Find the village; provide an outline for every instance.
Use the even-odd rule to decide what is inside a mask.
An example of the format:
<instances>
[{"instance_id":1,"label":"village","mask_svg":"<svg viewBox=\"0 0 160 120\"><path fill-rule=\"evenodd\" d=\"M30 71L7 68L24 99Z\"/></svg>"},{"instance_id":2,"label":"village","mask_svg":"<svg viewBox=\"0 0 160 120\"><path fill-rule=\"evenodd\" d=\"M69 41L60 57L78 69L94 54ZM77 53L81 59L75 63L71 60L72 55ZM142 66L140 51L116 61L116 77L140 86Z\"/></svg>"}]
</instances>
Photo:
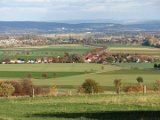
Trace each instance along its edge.
<instances>
[{"instance_id":1,"label":"village","mask_svg":"<svg viewBox=\"0 0 160 120\"><path fill-rule=\"evenodd\" d=\"M64 51L64 55L62 56L56 56L41 57L30 59L19 58L15 59L16 58L6 59L2 59L0 62L2 64L31 64L56 63L99 63L103 64L118 63L154 63L160 61L160 56L147 55L139 54L120 53L109 53L109 50L105 48L101 47L93 49L92 50L87 52L82 55L78 54L71 54L66 51ZM27 52L28 54L30 53L28 52Z\"/></svg>"}]
</instances>

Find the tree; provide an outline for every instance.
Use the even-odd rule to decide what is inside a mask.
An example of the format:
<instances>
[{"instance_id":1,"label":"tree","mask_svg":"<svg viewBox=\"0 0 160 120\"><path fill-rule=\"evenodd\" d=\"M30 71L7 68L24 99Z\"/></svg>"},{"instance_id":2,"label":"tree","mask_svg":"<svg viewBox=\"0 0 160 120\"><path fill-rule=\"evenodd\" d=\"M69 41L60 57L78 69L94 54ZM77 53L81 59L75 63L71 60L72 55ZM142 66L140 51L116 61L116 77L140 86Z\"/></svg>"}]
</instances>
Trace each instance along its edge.
<instances>
[{"instance_id":1,"label":"tree","mask_svg":"<svg viewBox=\"0 0 160 120\"><path fill-rule=\"evenodd\" d=\"M143 78L142 77L138 77L137 80L137 81L139 84L143 83Z\"/></svg>"},{"instance_id":2,"label":"tree","mask_svg":"<svg viewBox=\"0 0 160 120\"><path fill-rule=\"evenodd\" d=\"M115 79L114 81L116 93L119 94L120 94L121 89L122 81L121 79Z\"/></svg>"},{"instance_id":3,"label":"tree","mask_svg":"<svg viewBox=\"0 0 160 120\"><path fill-rule=\"evenodd\" d=\"M22 83L22 92L25 96L26 95L32 96L32 91L33 87L34 87L32 82L31 79L27 78L25 78L23 79L21 85Z\"/></svg>"},{"instance_id":4,"label":"tree","mask_svg":"<svg viewBox=\"0 0 160 120\"><path fill-rule=\"evenodd\" d=\"M109 63L113 63L115 60L116 59L112 56L110 56L106 58L106 61Z\"/></svg>"},{"instance_id":5,"label":"tree","mask_svg":"<svg viewBox=\"0 0 160 120\"><path fill-rule=\"evenodd\" d=\"M78 90L78 92L80 92L88 94L98 93L103 91L99 84L93 80L91 79L86 79L84 83L82 84Z\"/></svg>"},{"instance_id":6,"label":"tree","mask_svg":"<svg viewBox=\"0 0 160 120\"><path fill-rule=\"evenodd\" d=\"M4 96L7 97L13 94L15 90L15 89L11 84L3 83L0 85L0 96Z\"/></svg>"},{"instance_id":7,"label":"tree","mask_svg":"<svg viewBox=\"0 0 160 120\"><path fill-rule=\"evenodd\" d=\"M48 77L48 73L43 73L42 76L43 78L47 79Z\"/></svg>"},{"instance_id":8,"label":"tree","mask_svg":"<svg viewBox=\"0 0 160 120\"><path fill-rule=\"evenodd\" d=\"M155 70L156 69L158 68L158 64L155 63L154 66Z\"/></svg>"},{"instance_id":9,"label":"tree","mask_svg":"<svg viewBox=\"0 0 160 120\"><path fill-rule=\"evenodd\" d=\"M14 93L12 95L16 96L21 95L22 95L22 86L20 82L18 81L4 81L4 83L9 84L11 84L15 89Z\"/></svg>"},{"instance_id":10,"label":"tree","mask_svg":"<svg viewBox=\"0 0 160 120\"><path fill-rule=\"evenodd\" d=\"M157 67L158 67L159 70L160 68L160 64L159 63Z\"/></svg>"}]
</instances>

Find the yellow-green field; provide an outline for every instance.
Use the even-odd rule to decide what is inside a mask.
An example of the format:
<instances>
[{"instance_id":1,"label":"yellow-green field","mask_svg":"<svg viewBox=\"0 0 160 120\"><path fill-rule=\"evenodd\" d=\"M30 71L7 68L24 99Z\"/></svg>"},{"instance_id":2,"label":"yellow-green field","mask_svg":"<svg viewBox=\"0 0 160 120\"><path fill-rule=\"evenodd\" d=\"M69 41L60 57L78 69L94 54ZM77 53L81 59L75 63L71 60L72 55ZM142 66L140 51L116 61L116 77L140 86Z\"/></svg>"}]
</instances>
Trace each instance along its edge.
<instances>
[{"instance_id":1,"label":"yellow-green field","mask_svg":"<svg viewBox=\"0 0 160 120\"><path fill-rule=\"evenodd\" d=\"M20 80L24 77L31 73L34 84L44 86L48 86L54 84L58 85L59 86L75 88L77 86L81 85L84 81L85 79L89 78L93 79L99 83L103 86L107 88L108 87L109 88L114 87L113 81L116 79L122 79L124 84L135 83L137 82L136 79L139 75L140 76L144 78L144 84L148 85L149 86L153 86L157 79L158 81L160 77L160 71L158 70L154 70L153 68L153 64L148 63L144 64L122 64L112 65L92 64L84 64L86 63L79 64L75 63L67 64L58 63L60 64L12 64L0 65L0 79L3 80ZM46 73L48 74L48 78L43 78L41 74ZM136 69L129 66L131 66L137 66ZM104 69L102 71L102 67L103 65ZM138 68L139 65L139 70Z\"/></svg>"},{"instance_id":2,"label":"yellow-green field","mask_svg":"<svg viewBox=\"0 0 160 120\"><path fill-rule=\"evenodd\" d=\"M10 48L0 49L0 61L6 59L13 59L17 58L24 59L29 59L40 58L53 56L55 57L59 56L63 56L64 54L64 52L68 52L70 54L78 54L82 55L88 51L92 50L92 49L96 47L88 46L79 45L73 44L74 45L69 45L65 44L67 45L56 45L40 46L35 46L31 47L33 46L24 47Z\"/></svg>"},{"instance_id":3,"label":"yellow-green field","mask_svg":"<svg viewBox=\"0 0 160 120\"><path fill-rule=\"evenodd\" d=\"M128 94L122 95L124 94L118 95L113 94L111 95L102 95L84 96L80 96L52 97L48 97L26 98L1 98L0 101L0 120L118 120L159 120L160 118L159 113L160 115L159 109L160 111L160 98L159 93L156 93L152 94L145 94L147 95L139 94Z\"/></svg>"},{"instance_id":4,"label":"yellow-green field","mask_svg":"<svg viewBox=\"0 0 160 120\"><path fill-rule=\"evenodd\" d=\"M136 47L132 46L134 47L109 47L108 51L111 53L121 53L136 54L148 55L155 56L160 56L160 49L158 48L143 47Z\"/></svg>"}]
</instances>

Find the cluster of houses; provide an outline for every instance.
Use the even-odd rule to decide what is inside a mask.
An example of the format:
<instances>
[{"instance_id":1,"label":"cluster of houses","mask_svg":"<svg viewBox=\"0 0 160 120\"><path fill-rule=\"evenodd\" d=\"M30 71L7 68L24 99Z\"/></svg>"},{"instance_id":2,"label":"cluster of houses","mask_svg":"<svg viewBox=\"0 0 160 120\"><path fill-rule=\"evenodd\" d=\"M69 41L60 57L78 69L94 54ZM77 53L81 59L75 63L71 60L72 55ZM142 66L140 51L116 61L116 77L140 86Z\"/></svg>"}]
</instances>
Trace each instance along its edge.
<instances>
[{"instance_id":1,"label":"cluster of houses","mask_svg":"<svg viewBox=\"0 0 160 120\"><path fill-rule=\"evenodd\" d=\"M33 64L48 63L83 63L84 61L83 56L75 54L74 55L66 56L48 57L39 58L31 59L6 59L1 61L0 63L3 64Z\"/></svg>"},{"instance_id":2,"label":"cluster of houses","mask_svg":"<svg viewBox=\"0 0 160 120\"><path fill-rule=\"evenodd\" d=\"M155 57L157 56L142 55L130 54L123 53L119 54L111 54L104 48L96 48L89 52L88 52L84 55L83 56L78 54L73 54L65 53L64 56L51 57L47 57L31 59L5 59L0 62L2 64L23 64L25 63L30 64L47 63L133 63L131 62L138 63L150 63L160 61L160 57L159 56Z\"/></svg>"},{"instance_id":3,"label":"cluster of houses","mask_svg":"<svg viewBox=\"0 0 160 120\"><path fill-rule=\"evenodd\" d=\"M54 57L46 57L42 58L38 58L25 60L26 59L6 59L1 61L1 64L25 64L23 63L32 64L45 63L53 63L54 61Z\"/></svg>"},{"instance_id":4,"label":"cluster of houses","mask_svg":"<svg viewBox=\"0 0 160 120\"><path fill-rule=\"evenodd\" d=\"M88 53L84 56L85 58L85 62L90 63L150 63L160 61L160 57L158 56L141 55L127 54L121 53L123 54L110 54L106 52L101 52L103 53L98 54L94 52L90 52Z\"/></svg>"},{"instance_id":5,"label":"cluster of houses","mask_svg":"<svg viewBox=\"0 0 160 120\"><path fill-rule=\"evenodd\" d=\"M44 45L48 44L48 40L45 40L41 38L42 39L31 39L33 38L29 39L19 39L15 37L7 37L9 38L0 39L0 48L15 47L23 46L27 45L34 46L40 45Z\"/></svg>"}]
</instances>

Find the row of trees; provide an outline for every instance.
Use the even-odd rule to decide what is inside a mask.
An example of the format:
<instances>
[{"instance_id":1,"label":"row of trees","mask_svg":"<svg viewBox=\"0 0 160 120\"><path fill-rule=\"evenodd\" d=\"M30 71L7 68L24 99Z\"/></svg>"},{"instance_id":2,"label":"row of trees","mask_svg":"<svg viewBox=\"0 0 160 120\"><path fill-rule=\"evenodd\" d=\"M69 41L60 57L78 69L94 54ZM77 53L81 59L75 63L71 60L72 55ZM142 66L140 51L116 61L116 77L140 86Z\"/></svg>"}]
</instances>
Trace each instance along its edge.
<instances>
[{"instance_id":1,"label":"row of trees","mask_svg":"<svg viewBox=\"0 0 160 120\"><path fill-rule=\"evenodd\" d=\"M22 79L24 80L18 81L0 81L0 96L8 97L11 96L27 96L34 97L36 95L55 95L57 90L56 86L54 85L51 86L47 88L43 88L38 86L36 86L32 83L31 79L27 78Z\"/></svg>"},{"instance_id":2,"label":"row of trees","mask_svg":"<svg viewBox=\"0 0 160 120\"><path fill-rule=\"evenodd\" d=\"M46 88L38 87L34 85L33 84L31 80L31 79L26 78L21 81L0 81L0 96L6 96L4 97L13 96L29 96L33 97L36 95L49 96L53 96L57 95L57 87L54 85L51 86ZM127 93L132 92L141 92L146 93L146 87L143 83L144 81L142 77L137 77L137 80L138 84L134 84L124 85L121 79L115 79L114 82L115 87L115 91L117 94L121 94L119 93L122 92L122 91ZM100 86L100 84L95 81L91 79L86 79L82 85L78 87L78 93L89 94L93 94L102 93L104 90L102 86ZM155 86L153 90L154 91L160 91L160 80L158 81L156 81Z\"/></svg>"},{"instance_id":3,"label":"row of trees","mask_svg":"<svg viewBox=\"0 0 160 120\"><path fill-rule=\"evenodd\" d=\"M103 92L103 90L102 86L98 85L100 84L91 79L86 79L84 83L78 88L78 92L80 93L84 93L89 94L99 93ZM136 86L132 85L126 86L127 87L123 88L124 92L129 92L134 91L138 92L143 90L143 78L141 77L137 77L137 79L138 85L134 85ZM115 79L114 82L115 88L115 92L118 94L120 94L122 87L122 80L120 79Z\"/></svg>"}]
</instances>

